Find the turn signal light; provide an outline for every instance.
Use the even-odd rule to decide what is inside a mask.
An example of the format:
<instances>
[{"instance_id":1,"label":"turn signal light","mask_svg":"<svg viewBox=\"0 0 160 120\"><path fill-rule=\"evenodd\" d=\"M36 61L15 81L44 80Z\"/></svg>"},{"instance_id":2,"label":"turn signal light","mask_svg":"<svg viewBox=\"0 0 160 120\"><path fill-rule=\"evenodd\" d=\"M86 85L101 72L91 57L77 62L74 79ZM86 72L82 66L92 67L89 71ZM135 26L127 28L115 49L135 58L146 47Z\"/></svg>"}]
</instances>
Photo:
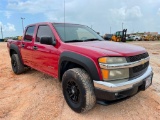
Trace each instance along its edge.
<instances>
[{"instance_id":1,"label":"turn signal light","mask_svg":"<svg viewBox=\"0 0 160 120\"><path fill-rule=\"evenodd\" d=\"M104 80L107 80L109 77L109 71L105 69L101 69L102 75Z\"/></svg>"},{"instance_id":2,"label":"turn signal light","mask_svg":"<svg viewBox=\"0 0 160 120\"><path fill-rule=\"evenodd\" d=\"M97 60L101 63L106 63L107 62L107 58L105 57L101 58L100 58Z\"/></svg>"}]
</instances>

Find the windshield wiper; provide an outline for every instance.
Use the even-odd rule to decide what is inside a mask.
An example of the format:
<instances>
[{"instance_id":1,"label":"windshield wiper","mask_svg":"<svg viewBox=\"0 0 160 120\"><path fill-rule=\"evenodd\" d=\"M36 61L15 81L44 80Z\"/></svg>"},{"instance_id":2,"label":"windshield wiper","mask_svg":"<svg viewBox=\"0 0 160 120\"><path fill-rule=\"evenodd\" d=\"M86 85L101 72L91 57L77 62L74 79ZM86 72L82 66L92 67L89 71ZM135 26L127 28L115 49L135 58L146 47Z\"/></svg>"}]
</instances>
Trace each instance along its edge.
<instances>
[{"instance_id":1,"label":"windshield wiper","mask_svg":"<svg viewBox=\"0 0 160 120\"><path fill-rule=\"evenodd\" d=\"M80 42L93 41L102 41L102 40L95 38L90 38L92 39L80 40L77 39L73 40L64 41L65 43L72 42Z\"/></svg>"},{"instance_id":2,"label":"windshield wiper","mask_svg":"<svg viewBox=\"0 0 160 120\"><path fill-rule=\"evenodd\" d=\"M84 40L85 41L102 41L100 39L96 38L92 38Z\"/></svg>"},{"instance_id":3,"label":"windshield wiper","mask_svg":"<svg viewBox=\"0 0 160 120\"><path fill-rule=\"evenodd\" d=\"M72 42L83 42L83 40L75 40L77 39L74 40L64 41L65 43Z\"/></svg>"}]
</instances>

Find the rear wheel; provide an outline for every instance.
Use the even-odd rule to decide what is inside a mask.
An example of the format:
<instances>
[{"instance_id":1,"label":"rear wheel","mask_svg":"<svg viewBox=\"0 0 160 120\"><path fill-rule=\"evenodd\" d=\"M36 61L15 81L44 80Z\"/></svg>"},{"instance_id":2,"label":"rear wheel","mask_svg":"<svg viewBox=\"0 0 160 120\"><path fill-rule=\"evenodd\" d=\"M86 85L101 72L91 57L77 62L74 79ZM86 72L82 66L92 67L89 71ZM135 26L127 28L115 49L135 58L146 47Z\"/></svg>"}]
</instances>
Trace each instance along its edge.
<instances>
[{"instance_id":1,"label":"rear wheel","mask_svg":"<svg viewBox=\"0 0 160 120\"><path fill-rule=\"evenodd\" d=\"M79 113L87 111L94 107L94 106L96 102L96 96L95 98L93 83L92 83L90 78L86 71L80 68L72 68L74 69L70 69L65 72L62 78L62 80L63 94L67 103L70 107L74 111Z\"/></svg>"},{"instance_id":2,"label":"rear wheel","mask_svg":"<svg viewBox=\"0 0 160 120\"><path fill-rule=\"evenodd\" d=\"M20 74L24 72L24 65L21 63L19 58L17 54L12 54L11 59L11 61L12 69L15 74Z\"/></svg>"}]
</instances>

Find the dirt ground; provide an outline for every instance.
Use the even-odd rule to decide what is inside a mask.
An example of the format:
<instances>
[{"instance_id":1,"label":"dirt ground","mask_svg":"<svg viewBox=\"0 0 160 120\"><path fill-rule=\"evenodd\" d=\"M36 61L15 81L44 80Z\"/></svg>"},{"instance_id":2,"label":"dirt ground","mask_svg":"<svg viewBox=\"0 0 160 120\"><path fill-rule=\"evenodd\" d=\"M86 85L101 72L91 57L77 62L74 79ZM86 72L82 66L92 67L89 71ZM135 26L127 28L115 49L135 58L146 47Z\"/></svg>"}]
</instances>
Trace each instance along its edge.
<instances>
[{"instance_id":1,"label":"dirt ground","mask_svg":"<svg viewBox=\"0 0 160 120\"><path fill-rule=\"evenodd\" d=\"M130 98L120 102L111 105L103 106L98 104L97 103L93 109L86 113L78 114L72 111L68 106L63 97L62 92L61 83L58 82L58 80L51 77L35 70L30 70L23 74L19 75L15 75L12 71L10 63L10 58L7 50L6 43L0 43L0 120L60 120L89 120L87 119L96 120L129 120L160 120L160 42L156 41L146 41L148 42L140 41L135 42L131 42L128 44L134 44L142 46L146 48L150 55L150 62L154 72L153 82L152 86L145 91L140 92L134 96Z\"/></svg>"}]
</instances>

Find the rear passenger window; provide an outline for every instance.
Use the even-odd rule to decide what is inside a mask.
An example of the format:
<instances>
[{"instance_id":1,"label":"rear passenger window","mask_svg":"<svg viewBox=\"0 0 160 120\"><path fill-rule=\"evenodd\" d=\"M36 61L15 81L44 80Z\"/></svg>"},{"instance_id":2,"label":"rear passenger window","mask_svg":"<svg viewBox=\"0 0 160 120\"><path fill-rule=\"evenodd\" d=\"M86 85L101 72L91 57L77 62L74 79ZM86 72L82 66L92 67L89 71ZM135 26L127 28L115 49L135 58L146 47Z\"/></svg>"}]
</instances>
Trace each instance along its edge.
<instances>
[{"instance_id":1,"label":"rear passenger window","mask_svg":"<svg viewBox=\"0 0 160 120\"><path fill-rule=\"evenodd\" d=\"M32 26L28 27L26 32L25 35L24 40L27 41L32 41L32 39L34 32L35 26Z\"/></svg>"},{"instance_id":2,"label":"rear passenger window","mask_svg":"<svg viewBox=\"0 0 160 120\"><path fill-rule=\"evenodd\" d=\"M40 25L42 26L39 26L36 39L36 42L40 42L41 37L52 37L53 41L54 40L54 36L52 32L52 31L49 26L45 25Z\"/></svg>"}]
</instances>

